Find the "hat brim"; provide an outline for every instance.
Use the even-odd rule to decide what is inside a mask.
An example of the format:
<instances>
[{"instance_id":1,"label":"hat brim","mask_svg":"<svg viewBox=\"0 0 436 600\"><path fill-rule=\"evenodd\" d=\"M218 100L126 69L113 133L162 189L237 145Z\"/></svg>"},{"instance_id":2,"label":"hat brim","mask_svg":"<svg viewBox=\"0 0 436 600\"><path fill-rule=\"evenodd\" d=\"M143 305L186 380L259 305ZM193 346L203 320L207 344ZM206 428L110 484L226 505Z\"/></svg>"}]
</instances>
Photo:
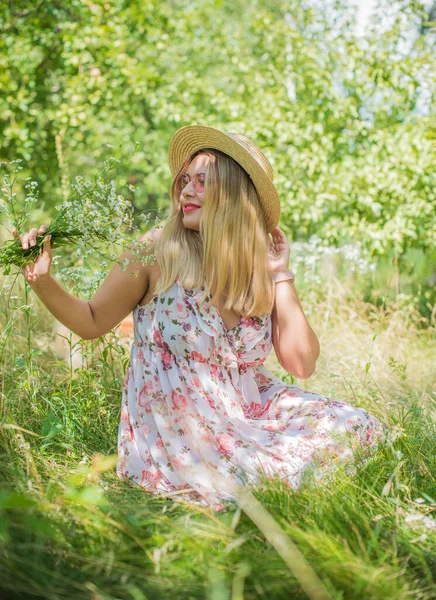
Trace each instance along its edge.
<instances>
[{"instance_id":1,"label":"hat brim","mask_svg":"<svg viewBox=\"0 0 436 600\"><path fill-rule=\"evenodd\" d=\"M277 226L280 216L280 203L277 191L273 183L271 166L261 152L259 156L264 168L259 163L251 153L250 149L243 146L227 134L213 127L202 125L188 125L177 130L171 139L168 152L168 159L171 172L174 177L187 157L197 150L204 148L211 148L219 150L228 155L240 164L250 177L255 187L264 211L267 231L268 233Z\"/></svg>"}]
</instances>

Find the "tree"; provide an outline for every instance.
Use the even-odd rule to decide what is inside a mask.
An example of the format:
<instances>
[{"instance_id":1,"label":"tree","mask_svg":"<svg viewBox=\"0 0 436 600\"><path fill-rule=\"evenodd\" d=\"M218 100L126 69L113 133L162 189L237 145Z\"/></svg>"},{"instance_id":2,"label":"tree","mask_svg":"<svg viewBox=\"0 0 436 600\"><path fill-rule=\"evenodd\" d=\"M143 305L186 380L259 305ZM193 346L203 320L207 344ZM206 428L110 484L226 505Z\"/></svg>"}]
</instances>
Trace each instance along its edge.
<instances>
[{"instance_id":1,"label":"tree","mask_svg":"<svg viewBox=\"0 0 436 600\"><path fill-rule=\"evenodd\" d=\"M48 207L59 192L61 176L55 138L60 132L70 175L83 174L102 162L106 146L139 141L143 148L121 176L120 183L136 182L135 202L139 209L167 206L170 175L167 158L168 143L175 130L188 123L202 123L247 135L260 146L271 161L282 205L281 224L290 238L302 240L315 233L328 245L360 240L373 255L393 251L399 256L409 247L433 248L436 242L435 179L434 52L427 32L418 29L430 16L422 4L409 0L393 2L381 0L363 40L355 34L356 8L345 0L333 0L321 10L314 1L238 0L171 1L142 0L72 1L65 5L49 0L29 10L17 1L1 9L0 57L2 61L0 103L1 158L24 157L30 173L38 178ZM412 23L418 32L404 56L398 50ZM424 78L427 85L427 114L417 113ZM388 12L393 20L384 32L379 31L378 24Z\"/></svg>"}]
</instances>

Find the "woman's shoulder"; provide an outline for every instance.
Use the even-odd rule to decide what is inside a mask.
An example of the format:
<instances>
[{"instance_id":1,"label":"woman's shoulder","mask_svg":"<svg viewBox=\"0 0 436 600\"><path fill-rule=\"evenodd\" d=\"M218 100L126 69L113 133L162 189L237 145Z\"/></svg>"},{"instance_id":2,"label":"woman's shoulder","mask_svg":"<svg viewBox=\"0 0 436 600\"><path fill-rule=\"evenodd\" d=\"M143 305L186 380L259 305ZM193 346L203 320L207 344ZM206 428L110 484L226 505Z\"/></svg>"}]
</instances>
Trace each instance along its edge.
<instances>
[{"instance_id":1,"label":"woman's shoulder","mask_svg":"<svg viewBox=\"0 0 436 600\"><path fill-rule=\"evenodd\" d=\"M162 230L162 228L152 228L152 229L141 235L138 239L138 241L143 242L147 242L147 246L155 247L160 237Z\"/></svg>"},{"instance_id":2,"label":"woman's shoulder","mask_svg":"<svg viewBox=\"0 0 436 600\"><path fill-rule=\"evenodd\" d=\"M148 299L154 292L155 287L160 275L160 268L157 260L156 259L156 253L143 267L146 271L147 275L147 292L145 297L141 301L141 303L145 303L145 299ZM152 255L155 249L161 234L162 230L161 228L154 228L141 235L138 239L144 246L143 253L146 255Z\"/></svg>"},{"instance_id":3,"label":"woman's shoulder","mask_svg":"<svg viewBox=\"0 0 436 600\"><path fill-rule=\"evenodd\" d=\"M138 237L135 242L135 246L139 246L139 253L149 258L146 265L143 266L148 270L154 266L157 262L156 257L156 249L157 243L160 237L162 229L153 228Z\"/></svg>"}]
</instances>

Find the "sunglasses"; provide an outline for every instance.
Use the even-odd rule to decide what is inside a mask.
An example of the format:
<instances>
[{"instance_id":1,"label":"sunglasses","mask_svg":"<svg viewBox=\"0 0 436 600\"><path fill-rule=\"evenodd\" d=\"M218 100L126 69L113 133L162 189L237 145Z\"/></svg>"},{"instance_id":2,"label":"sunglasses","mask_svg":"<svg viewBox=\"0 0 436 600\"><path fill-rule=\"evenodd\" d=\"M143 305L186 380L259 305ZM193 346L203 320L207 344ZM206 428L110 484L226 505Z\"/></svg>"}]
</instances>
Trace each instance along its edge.
<instances>
[{"instance_id":1,"label":"sunglasses","mask_svg":"<svg viewBox=\"0 0 436 600\"><path fill-rule=\"evenodd\" d=\"M205 175L202 173L198 173L193 176L192 180L194 188L198 192L203 192L205 185ZM189 175L185 173L180 179L178 183L179 194L185 186L189 183L190 179Z\"/></svg>"}]
</instances>

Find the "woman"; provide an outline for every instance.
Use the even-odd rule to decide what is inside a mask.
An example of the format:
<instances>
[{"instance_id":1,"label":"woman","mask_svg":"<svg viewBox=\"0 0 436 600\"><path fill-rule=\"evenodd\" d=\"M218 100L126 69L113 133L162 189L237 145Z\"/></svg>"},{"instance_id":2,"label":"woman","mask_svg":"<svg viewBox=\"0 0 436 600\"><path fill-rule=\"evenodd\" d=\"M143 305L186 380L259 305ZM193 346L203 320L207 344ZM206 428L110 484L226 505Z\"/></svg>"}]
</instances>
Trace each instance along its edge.
<instances>
[{"instance_id":1,"label":"woman","mask_svg":"<svg viewBox=\"0 0 436 600\"><path fill-rule=\"evenodd\" d=\"M174 177L171 188L172 211L161 230L155 229L139 239L148 241L155 252L155 261L144 266L128 251L120 257L132 259L133 278L116 264L89 303L69 295L49 274L51 256L49 240L36 264L23 269L27 281L56 318L84 339L96 338L111 330L133 309L134 339L124 384L118 439L118 476L155 494L163 493L218 510L235 497L221 487L223 480L234 483L257 482L261 475L281 477L289 486L297 487L307 472L328 465L333 457L348 458L357 447L377 446L377 439L386 439L383 425L364 410L284 383L262 365L273 347L281 367L298 378L308 378L313 373L320 350L318 339L306 320L295 288L293 273L288 269L289 245L278 224L280 208L270 163L259 149L244 136L201 125L181 127L172 138L169 149L170 168ZM37 236L36 228L21 237L23 245Z\"/></svg>"}]
</instances>

